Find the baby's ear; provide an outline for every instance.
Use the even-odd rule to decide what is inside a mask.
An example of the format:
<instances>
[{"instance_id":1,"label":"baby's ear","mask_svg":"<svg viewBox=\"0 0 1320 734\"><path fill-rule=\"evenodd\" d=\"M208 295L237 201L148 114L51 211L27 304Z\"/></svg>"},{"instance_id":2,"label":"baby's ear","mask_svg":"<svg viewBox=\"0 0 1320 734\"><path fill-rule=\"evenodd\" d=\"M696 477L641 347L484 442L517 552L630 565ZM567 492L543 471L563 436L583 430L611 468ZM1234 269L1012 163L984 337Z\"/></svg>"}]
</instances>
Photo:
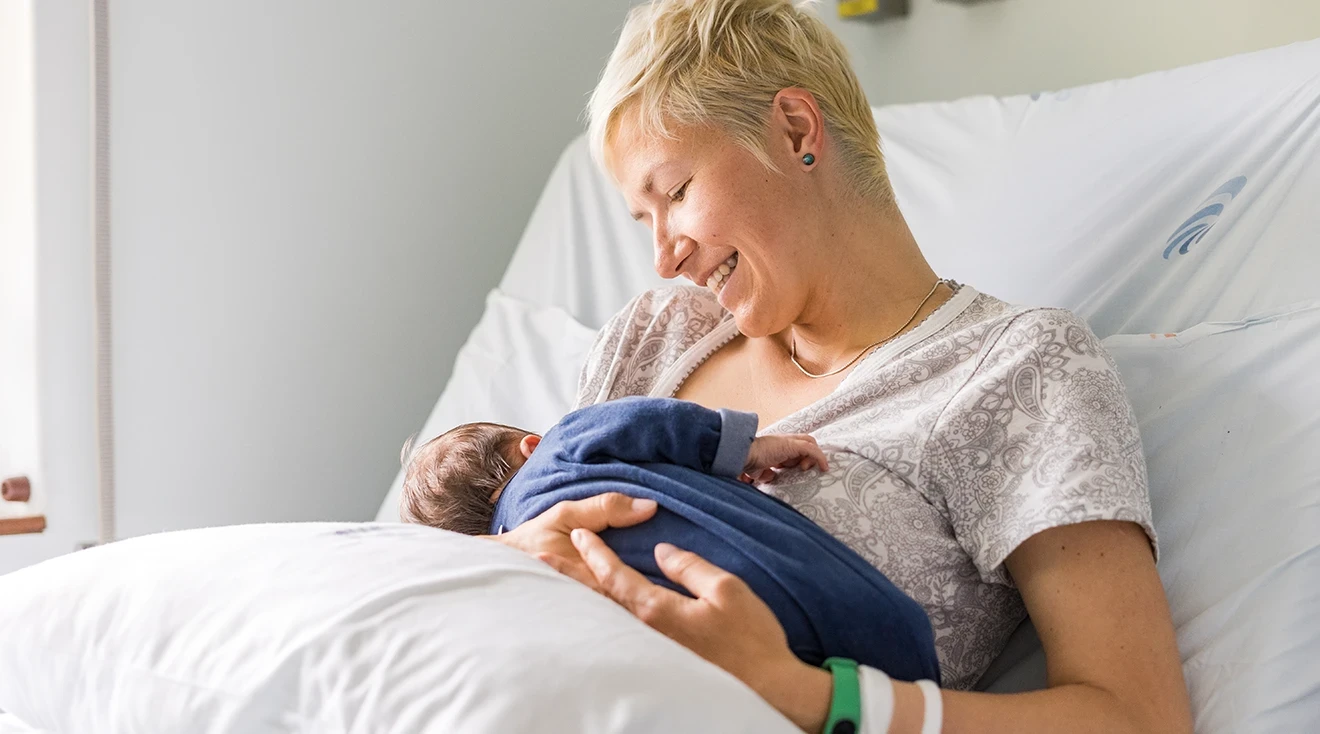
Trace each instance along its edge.
<instances>
[{"instance_id":1,"label":"baby's ear","mask_svg":"<svg viewBox=\"0 0 1320 734\"><path fill-rule=\"evenodd\" d=\"M519 442L519 451L525 459L530 458L532 454L541 441L541 437L534 434L528 434Z\"/></svg>"}]
</instances>

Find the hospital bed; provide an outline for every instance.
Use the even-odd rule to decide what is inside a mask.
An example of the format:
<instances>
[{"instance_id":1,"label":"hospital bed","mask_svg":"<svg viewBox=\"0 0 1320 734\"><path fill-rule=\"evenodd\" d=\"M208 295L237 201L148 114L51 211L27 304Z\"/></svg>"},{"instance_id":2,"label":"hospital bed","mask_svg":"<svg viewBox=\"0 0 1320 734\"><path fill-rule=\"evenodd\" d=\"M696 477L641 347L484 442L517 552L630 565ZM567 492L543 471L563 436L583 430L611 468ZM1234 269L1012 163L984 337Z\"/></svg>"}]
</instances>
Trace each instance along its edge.
<instances>
[{"instance_id":1,"label":"hospital bed","mask_svg":"<svg viewBox=\"0 0 1320 734\"><path fill-rule=\"evenodd\" d=\"M1310 42L1126 80L1039 94L878 108L875 113L899 202L935 271L1008 301L1067 307L1086 317L1116 360L1141 424L1161 549L1160 572L1168 593L1199 733L1302 732L1320 727L1320 363L1320 44ZM397 478L374 524L298 524L209 529L122 541L0 578L0 724L0 734L115 731L190 732L790 732L792 727L732 678L536 562L495 544L397 524ZM634 222L579 138L560 157L505 275L464 347L421 437L478 417L544 430L569 409L582 359L603 322L641 290L663 284L652 271L649 232ZM977 687L1005 692L1044 686L1044 659L1030 624L1025 624Z\"/></svg>"}]
</instances>

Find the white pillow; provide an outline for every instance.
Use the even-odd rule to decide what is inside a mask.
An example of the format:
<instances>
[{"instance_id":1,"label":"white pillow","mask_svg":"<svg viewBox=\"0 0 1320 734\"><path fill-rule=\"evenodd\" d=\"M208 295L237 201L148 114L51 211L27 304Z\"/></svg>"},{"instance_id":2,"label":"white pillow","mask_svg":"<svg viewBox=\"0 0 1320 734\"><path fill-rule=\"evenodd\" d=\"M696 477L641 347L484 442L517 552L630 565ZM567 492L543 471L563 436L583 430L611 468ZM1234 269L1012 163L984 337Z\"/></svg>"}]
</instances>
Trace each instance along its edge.
<instances>
[{"instance_id":1,"label":"white pillow","mask_svg":"<svg viewBox=\"0 0 1320 734\"><path fill-rule=\"evenodd\" d=\"M1183 330L1204 321L1231 320L1320 296L1314 274L1320 270L1320 250L1312 236L1320 220L1320 122L1320 40L1051 93L878 108L875 115L899 202L917 240L936 271L1010 302L1067 307L1085 318L1099 335Z\"/></svg>"},{"instance_id":2,"label":"white pillow","mask_svg":"<svg viewBox=\"0 0 1320 734\"><path fill-rule=\"evenodd\" d=\"M698 731L764 733L796 730L737 680L636 620L622 608L521 553L490 542L424 527L395 524L312 523L238 526L146 536L72 554L0 577L0 708L37 728L81 734L112 732L155 734L257 734L367 731L384 734L545 732L571 734Z\"/></svg>"},{"instance_id":3,"label":"white pillow","mask_svg":"<svg viewBox=\"0 0 1320 734\"><path fill-rule=\"evenodd\" d=\"M417 438L418 445L464 422L493 421L540 432L547 430L571 409L575 397L579 375L597 332L582 325L560 308L529 304L492 289L486 299L486 311L458 353L451 378ZM377 522L396 522L404 473L400 470L377 514Z\"/></svg>"},{"instance_id":4,"label":"white pillow","mask_svg":"<svg viewBox=\"0 0 1320 734\"><path fill-rule=\"evenodd\" d=\"M1169 599L1199 734L1308 731L1320 720L1320 563L1320 356L1320 301L1271 312L1241 322L1205 323L1178 334L1117 335L1103 341L1117 361L1138 419L1147 460L1154 517L1161 548L1160 572ZM977 688L1002 692L1045 688L1045 661L1035 630L1026 622Z\"/></svg>"},{"instance_id":5,"label":"white pillow","mask_svg":"<svg viewBox=\"0 0 1320 734\"><path fill-rule=\"evenodd\" d=\"M1154 516L1161 546L1160 574L1167 589L1199 733L1313 731L1320 718L1320 485L1320 305L1319 301L1238 322L1202 324L1175 335L1123 335L1103 342L1117 360L1138 417L1147 457Z\"/></svg>"}]
</instances>

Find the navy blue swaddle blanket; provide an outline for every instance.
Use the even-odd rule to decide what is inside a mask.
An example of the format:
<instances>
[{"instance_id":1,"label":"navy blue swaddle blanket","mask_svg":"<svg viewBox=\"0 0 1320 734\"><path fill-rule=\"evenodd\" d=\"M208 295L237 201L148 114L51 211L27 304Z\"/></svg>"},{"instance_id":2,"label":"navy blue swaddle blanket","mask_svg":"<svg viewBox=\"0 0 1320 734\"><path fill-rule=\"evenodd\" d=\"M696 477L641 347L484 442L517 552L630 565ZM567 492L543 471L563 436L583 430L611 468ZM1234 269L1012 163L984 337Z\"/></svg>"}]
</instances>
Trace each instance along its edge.
<instances>
[{"instance_id":1,"label":"navy blue swaddle blanket","mask_svg":"<svg viewBox=\"0 0 1320 734\"><path fill-rule=\"evenodd\" d=\"M727 410L714 411L686 401L653 398L624 398L573 411L551 430L498 498L490 530L511 529L565 500L577 500L612 491L654 500L660 505L654 518L634 527L608 529L600 535L622 560L654 583L688 594L664 577L654 561L654 546L663 541L694 552L744 580L771 609L785 629L791 650L806 663L818 665L829 656L846 657L878 669L899 680L940 679L932 628L923 608L856 553L787 504L737 480L758 427L756 415Z\"/></svg>"}]
</instances>

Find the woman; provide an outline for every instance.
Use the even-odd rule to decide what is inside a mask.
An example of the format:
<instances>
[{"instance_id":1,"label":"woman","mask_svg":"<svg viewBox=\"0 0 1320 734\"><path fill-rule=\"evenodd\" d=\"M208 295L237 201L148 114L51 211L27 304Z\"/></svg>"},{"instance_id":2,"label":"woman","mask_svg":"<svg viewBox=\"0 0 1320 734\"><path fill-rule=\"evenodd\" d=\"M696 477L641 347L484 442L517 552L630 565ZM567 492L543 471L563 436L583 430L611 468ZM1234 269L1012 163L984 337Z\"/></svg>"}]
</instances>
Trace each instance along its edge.
<instances>
[{"instance_id":1,"label":"woman","mask_svg":"<svg viewBox=\"0 0 1320 734\"><path fill-rule=\"evenodd\" d=\"M831 472L786 472L766 487L850 545L925 607L936 634L945 690L894 682L864 667L858 684L795 660L773 615L739 580L689 553L661 544L656 551L662 569L696 596L693 600L650 584L620 563L591 531L645 521L654 506L617 496L561 505L499 539L610 595L649 624L734 674L808 733L839 717L846 686L859 687L862 731L965 732L1190 732L1190 713L1169 613L1154 561L1154 540L1139 437L1113 363L1084 322L1066 311L1017 307L935 276L894 202L870 109L840 43L818 19L783 0L658 0L633 10L590 103L592 150L616 181L635 216L654 231L655 267L664 278L685 277L700 287L644 293L606 325L584 371L581 404L631 395L660 395L759 413L762 432L809 432L831 451ZM1049 689L1010 696L968 692L1027 612L1033 618L1048 659Z\"/></svg>"}]
</instances>

